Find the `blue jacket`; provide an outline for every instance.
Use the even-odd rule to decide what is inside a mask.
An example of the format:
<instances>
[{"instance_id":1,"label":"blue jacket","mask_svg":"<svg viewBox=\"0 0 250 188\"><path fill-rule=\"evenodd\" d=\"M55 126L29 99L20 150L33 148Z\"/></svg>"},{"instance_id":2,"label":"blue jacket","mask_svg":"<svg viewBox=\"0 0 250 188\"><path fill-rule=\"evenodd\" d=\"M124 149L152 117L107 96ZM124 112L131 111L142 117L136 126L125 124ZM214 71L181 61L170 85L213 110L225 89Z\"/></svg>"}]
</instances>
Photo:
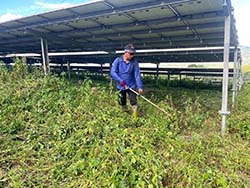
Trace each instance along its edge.
<instances>
[{"instance_id":1,"label":"blue jacket","mask_svg":"<svg viewBox=\"0 0 250 188\"><path fill-rule=\"evenodd\" d=\"M131 88L134 89L137 87L138 89L142 89L143 85L142 84L142 80L138 63L134 58L127 64L125 62L123 56L116 58L113 63L112 68L110 73L112 78L116 80L118 82L117 84L117 88L120 90L124 90L125 88L119 85L123 81L125 81L126 85Z\"/></svg>"}]
</instances>

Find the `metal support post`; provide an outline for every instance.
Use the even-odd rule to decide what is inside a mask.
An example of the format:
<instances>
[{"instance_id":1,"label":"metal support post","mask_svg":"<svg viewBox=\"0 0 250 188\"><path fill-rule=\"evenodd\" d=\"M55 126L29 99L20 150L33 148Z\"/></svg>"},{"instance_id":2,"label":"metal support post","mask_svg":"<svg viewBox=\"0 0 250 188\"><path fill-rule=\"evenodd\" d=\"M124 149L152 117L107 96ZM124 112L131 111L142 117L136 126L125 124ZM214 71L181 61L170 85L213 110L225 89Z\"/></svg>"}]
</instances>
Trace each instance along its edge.
<instances>
[{"instance_id":1,"label":"metal support post","mask_svg":"<svg viewBox=\"0 0 250 188\"><path fill-rule=\"evenodd\" d=\"M159 63L157 63L157 67L156 78L156 83L158 86L159 82Z\"/></svg>"},{"instance_id":2,"label":"metal support post","mask_svg":"<svg viewBox=\"0 0 250 188\"><path fill-rule=\"evenodd\" d=\"M34 60L27 58L28 70L30 74L32 71L32 61L34 64Z\"/></svg>"},{"instance_id":3,"label":"metal support post","mask_svg":"<svg viewBox=\"0 0 250 188\"><path fill-rule=\"evenodd\" d=\"M63 60L60 64L60 73L64 72L63 71L63 63L64 65Z\"/></svg>"},{"instance_id":4,"label":"metal support post","mask_svg":"<svg viewBox=\"0 0 250 188\"><path fill-rule=\"evenodd\" d=\"M45 75L46 75L48 74L50 70L49 69L49 61L48 50L48 46L47 39L41 38L41 42L42 56L42 61Z\"/></svg>"},{"instance_id":5,"label":"metal support post","mask_svg":"<svg viewBox=\"0 0 250 188\"><path fill-rule=\"evenodd\" d=\"M239 93L240 89L240 71L239 66L240 68L240 63L238 59L237 68L237 90Z\"/></svg>"},{"instance_id":6,"label":"metal support post","mask_svg":"<svg viewBox=\"0 0 250 188\"><path fill-rule=\"evenodd\" d=\"M238 70L237 72L238 57L238 51L237 46L235 46L234 57L234 68L233 81L233 85L232 92L233 90L232 100L232 108L236 107L235 106L235 101L237 93L237 79L238 75L237 74Z\"/></svg>"},{"instance_id":7,"label":"metal support post","mask_svg":"<svg viewBox=\"0 0 250 188\"><path fill-rule=\"evenodd\" d=\"M225 134L226 126L226 117L231 113L229 112L228 111L228 83L229 61L230 43L230 33L231 19L231 15L229 14L230 15L226 15L225 20L224 40L224 59L223 77L222 96L222 102L221 113L222 117L221 128L221 134L223 135Z\"/></svg>"},{"instance_id":8,"label":"metal support post","mask_svg":"<svg viewBox=\"0 0 250 188\"><path fill-rule=\"evenodd\" d=\"M69 60L68 62L67 60L67 66L68 78L70 81L71 77L70 64Z\"/></svg>"},{"instance_id":9,"label":"metal support post","mask_svg":"<svg viewBox=\"0 0 250 188\"><path fill-rule=\"evenodd\" d=\"M103 76L103 64L101 62L101 76Z\"/></svg>"},{"instance_id":10,"label":"metal support post","mask_svg":"<svg viewBox=\"0 0 250 188\"><path fill-rule=\"evenodd\" d=\"M79 70L79 66L77 69L77 78L79 84L80 82L80 77Z\"/></svg>"},{"instance_id":11,"label":"metal support post","mask_svg":"<svg viewBox=\"0 0 250 188\"><path fill-rule=\"evenodd\" d=\"M239 72L239 90L241 90L244 80L243 81L242 67L242 63L240 60L239 66L239 70L238 68Z\"/></svg>"},{"instance_id":12,"label":"metal support post","mask_svg":"<svg viewBox=\"0 0 250 188\"><path fill-rule=\"evenodd\" d=\"M109 74L110 74L112 67L112 65L113 61L112 63L111 53L113 52L109 52ZM109 76L110 80L110 86L111 88L113 83L112 82L112 78L113 77Z\"/></svg>"}]
</instances>

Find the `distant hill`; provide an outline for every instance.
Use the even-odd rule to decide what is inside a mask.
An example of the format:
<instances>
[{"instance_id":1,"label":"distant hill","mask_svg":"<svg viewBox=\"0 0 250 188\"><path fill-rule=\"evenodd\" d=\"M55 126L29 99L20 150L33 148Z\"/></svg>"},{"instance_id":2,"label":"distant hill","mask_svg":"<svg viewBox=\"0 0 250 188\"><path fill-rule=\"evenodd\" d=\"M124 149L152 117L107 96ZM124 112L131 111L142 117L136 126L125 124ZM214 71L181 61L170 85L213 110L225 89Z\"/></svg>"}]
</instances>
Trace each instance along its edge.
<instances>
[{"instance_id":1,"label":"distant hill","mask_svg":"<svg viewBox=\"0 0 250 188\"><path fill-rule=\"evenodd\" d=\"M241 52L243 61L241 62L244 64L250 64L250 47L248 46L241 46Z\"/></svg>"}]
</instances>

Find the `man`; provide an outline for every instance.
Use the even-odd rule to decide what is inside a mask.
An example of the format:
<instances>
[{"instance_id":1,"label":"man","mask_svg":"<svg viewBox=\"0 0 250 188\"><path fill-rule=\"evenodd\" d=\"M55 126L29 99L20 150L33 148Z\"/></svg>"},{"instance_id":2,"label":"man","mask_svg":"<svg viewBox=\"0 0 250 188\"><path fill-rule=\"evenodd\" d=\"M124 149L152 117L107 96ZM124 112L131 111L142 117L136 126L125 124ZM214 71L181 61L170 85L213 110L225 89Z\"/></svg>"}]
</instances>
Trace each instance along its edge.
<instances>
[{"instance_id":1,"label":"man","mask_svg":"<svg viewBox=\"0 0 250 188\"><path fill-rule=\"evenodd\" d=\"M141 94L143 93L142 84L142 80L138 63L136 59L134 57L135 52L136 52L135 48L133 44L129 44L125 46L123 55L115 59L111 70L111 74L112 78L116 80L118 82L117 84L117 88L118 88L120 92L119 99L119 104L120 104L123 111L127 110L126 98L127 94L128 94L131 106L132 106L132 115L134 119L137 119L138 115L138 106L137 101L136 94L134 93L130 90L128 88L134 89L138 88L138 93Z\"/></svg>"}]
</instances>

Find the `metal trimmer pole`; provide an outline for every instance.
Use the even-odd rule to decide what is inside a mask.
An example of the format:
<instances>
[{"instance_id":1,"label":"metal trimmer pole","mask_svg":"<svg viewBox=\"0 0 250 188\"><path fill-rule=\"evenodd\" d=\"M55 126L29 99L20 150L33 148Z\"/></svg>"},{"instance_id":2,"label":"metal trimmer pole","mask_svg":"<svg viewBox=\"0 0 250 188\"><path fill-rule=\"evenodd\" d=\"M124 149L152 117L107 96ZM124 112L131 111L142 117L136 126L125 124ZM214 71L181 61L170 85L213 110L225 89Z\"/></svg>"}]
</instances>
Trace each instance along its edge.
<instances>
[{"instance_id":1,"label":"metal trimmer pole","mask_svg":"<svg viewBox=\"0 0 250 188\"><path fill-rule=\"evenodd\" d=\"M134 93L138 96L139 96L149 103L155 107L159 110L166 114L167 116L168 114L166 111L155 104L148 99L141 95L139 93L132 89L128 87L127 89L128 89Z\"/></svg>"}]
</instances>

